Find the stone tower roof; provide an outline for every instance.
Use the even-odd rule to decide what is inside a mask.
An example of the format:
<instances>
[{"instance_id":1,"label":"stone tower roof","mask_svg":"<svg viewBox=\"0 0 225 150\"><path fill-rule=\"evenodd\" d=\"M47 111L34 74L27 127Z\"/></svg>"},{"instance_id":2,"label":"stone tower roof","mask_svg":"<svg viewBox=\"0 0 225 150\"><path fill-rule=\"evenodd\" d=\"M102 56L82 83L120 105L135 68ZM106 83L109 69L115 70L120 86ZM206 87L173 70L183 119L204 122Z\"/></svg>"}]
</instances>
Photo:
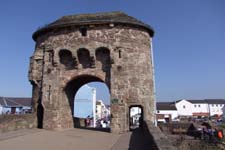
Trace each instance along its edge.
<instances>
[{"instance_id":1,"label":"stone tower roof","mask_svg":"<svg viewBox=\"0 0 225 150\"><path fill-rule=\"evenodd\" d=\"M37 30L33 35L33 39L36 40L39 35L40 34L44 32L48 31L52 29L61 28L71 26L94 25L106 24L110 23L127 25L144 28L147 30L151 37L152 36L154 35L154 31L151 26L148 25L140 21L133 17L129 16L126 14L122 12L105 12L105 13L85 14L74 15L64 16L53 22L44 27Z\"/></svg>"}]
</instances>

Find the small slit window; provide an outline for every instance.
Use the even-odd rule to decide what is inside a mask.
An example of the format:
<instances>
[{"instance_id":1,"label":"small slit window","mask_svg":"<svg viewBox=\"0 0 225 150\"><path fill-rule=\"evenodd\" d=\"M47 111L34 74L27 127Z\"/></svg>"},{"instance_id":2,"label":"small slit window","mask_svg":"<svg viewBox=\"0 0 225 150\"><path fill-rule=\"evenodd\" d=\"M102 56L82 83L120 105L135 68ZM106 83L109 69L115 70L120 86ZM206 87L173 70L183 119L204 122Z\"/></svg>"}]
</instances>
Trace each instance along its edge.
<instances>
[{"instance_id":1,"label":"small slit window","mask_svg":"<svg viewBox=\"0 0 225 150\"><path fill-rule=\"evenodd\" d=\"M119 58L121 58L121 50L119 50Z\"/></svg>"}]
</instances>

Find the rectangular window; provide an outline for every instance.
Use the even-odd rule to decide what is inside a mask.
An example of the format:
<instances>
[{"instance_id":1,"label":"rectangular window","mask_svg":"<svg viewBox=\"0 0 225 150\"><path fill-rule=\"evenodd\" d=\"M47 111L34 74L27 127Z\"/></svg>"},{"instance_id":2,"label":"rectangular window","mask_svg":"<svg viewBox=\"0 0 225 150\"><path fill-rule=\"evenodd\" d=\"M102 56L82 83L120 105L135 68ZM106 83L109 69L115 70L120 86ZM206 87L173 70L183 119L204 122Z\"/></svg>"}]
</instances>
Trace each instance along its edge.
<instances>
[{"instance_id":1,"label":"rectangular window","mask_svg":"<svg viewBox=\"0 0 225 150\"><path fill-rule=\"evenodd\" d=\"M193 106L196 107L196 105Z\"/></svg>"},{"instance_id":2,"label":"rectangular window","mask_svg":"<svg viewBox=\"0 0 225 150\"><path fill-rule=\"evenodd\" d=\"M200 107L200 105L197 106Z\"/></svg>"},{"instance_id":3,"label":"rectangular window","mask_svg":"<svg viewBox=\"0 0 225 150\"><path fill-rule=\"evenodd\" d=\"M184 110L186 108L184 104L183 106Z\"/></svg>"}]
</instances>

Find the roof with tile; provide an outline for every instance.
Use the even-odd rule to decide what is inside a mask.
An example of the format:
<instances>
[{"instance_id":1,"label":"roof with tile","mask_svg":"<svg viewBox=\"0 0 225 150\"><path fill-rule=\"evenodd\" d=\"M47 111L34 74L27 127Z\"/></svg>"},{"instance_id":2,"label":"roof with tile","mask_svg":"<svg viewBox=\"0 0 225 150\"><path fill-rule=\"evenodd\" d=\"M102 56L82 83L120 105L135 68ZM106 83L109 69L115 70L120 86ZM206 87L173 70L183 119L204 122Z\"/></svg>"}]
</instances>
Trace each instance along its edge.
<instances>
[{"instance_id":1,"label":"roof with tile","mask_svg":"<svg viewBox=\"0 0 225 150\"><path fill-rule=\"evenodd\" d=\"M19 97L21 98L15 97L0 97L0 105L4 106L5 107L21 107L26 106L31 107L32 100L31 98L27 98Z\"/></svg>"},{"instance_id":2,"label":"roof with tile","mask_svg":"<svg viewBox=\"0 0 225 150\"><path fill-rule=\"evenodd\" d=\"M95 25L108 24L112 23L117 24L127 25L139 27L144 28L147 30L151 37L152 36L153 38L154 32L154 31L152 27L135 18L128 15L122 12L118 11L114 12L106 12L91 14L86 14L72 15L64 16L53 22L49 24L44 27L37 30L33 35L33 39L36 40L39 34L40 34L53 29L60 28L75 26Z\"/></svg>"},{"instance_id":3,"label":"roof with tile","mask_svg":"<svg viewBox=\"0 0 225 150\"><path fill-rule=\"evenodd\" d=\"M157 110L177 110L175 106L175 103L173 102L157 102L156 104Z\"/></svg>"}]
</instances>

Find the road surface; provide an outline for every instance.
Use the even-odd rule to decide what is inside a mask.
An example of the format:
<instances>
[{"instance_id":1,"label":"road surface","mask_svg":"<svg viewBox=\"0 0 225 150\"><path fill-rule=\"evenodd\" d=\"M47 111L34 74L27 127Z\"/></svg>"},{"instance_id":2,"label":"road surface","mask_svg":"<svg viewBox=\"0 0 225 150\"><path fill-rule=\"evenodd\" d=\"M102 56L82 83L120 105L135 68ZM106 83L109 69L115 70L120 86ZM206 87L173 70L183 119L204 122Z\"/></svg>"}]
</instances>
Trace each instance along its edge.
<instances>
[{"instance_id":1,"label":"road surface","mask_svg":"<svg viewBox=\"0 0 225 150\"><path fill-rule=\"evenodd\" d=\"M118 135L116 134L104 132L87 130L83 129L78 129L70 129L59 131L52 131L41 129L35 129L15 131L0 134L0 149L3 150L129 150L143 150L147 149L151 150L151 142L148 141L141 132L140 130L136 130L136 131Z\"/></svg>"}]
</instances>

